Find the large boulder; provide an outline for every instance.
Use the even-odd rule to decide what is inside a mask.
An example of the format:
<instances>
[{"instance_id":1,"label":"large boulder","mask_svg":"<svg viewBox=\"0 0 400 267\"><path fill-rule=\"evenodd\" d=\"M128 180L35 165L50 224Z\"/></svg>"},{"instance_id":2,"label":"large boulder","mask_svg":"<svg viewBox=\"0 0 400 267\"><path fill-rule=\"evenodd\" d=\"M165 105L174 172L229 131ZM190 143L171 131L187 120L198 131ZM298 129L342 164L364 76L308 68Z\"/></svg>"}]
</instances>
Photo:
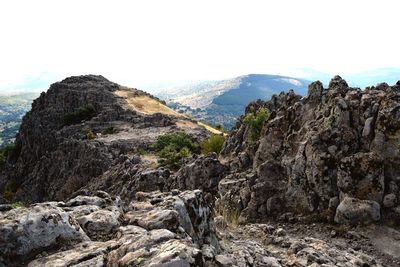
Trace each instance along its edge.
<instances>
[{"instance_id":1,"label":"large boulder","mask_svg":"<svg viewBox=\"0 0 400 267\"><path fill-rule=\"evenodd\" d=\"M3 261L11 263L18 262L22 262L27 259L36 254L63 246L69 246L84 241L90 240L77 221L73 216L59 207L58 203L52 202L37 204L28 208L17 208L0 214L0 262Z\"/></svg>"},{"instance_id":2,"label":"large boulder","mask_svg":"<svg viewBox=\"0 0 400 267\"><path fill-rule=\"evenodd\" d=\"M345 197L338 206L336 210L335 218L335 222L343 224L356 224L360 223L362 224L371 222L375 222L379 221L381 217L380 210L380 206L377 202L373 201L365 200L360 200L355 198Z\"/></svg>"}]
</instances>

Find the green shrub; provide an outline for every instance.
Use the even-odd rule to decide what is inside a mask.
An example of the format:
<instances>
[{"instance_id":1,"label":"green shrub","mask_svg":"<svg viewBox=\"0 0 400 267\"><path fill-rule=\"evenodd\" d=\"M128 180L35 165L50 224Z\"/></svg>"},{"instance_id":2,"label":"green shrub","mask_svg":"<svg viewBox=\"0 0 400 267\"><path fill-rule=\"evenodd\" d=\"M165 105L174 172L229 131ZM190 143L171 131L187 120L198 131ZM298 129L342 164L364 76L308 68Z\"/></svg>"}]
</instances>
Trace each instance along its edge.
<instances>
[{"instance_id":1,"label":"green shrub","mask_svg":"<svg viewBox=\"0 0 400 267\"><path fill-rule=\"evenodd\" d=\"M93 106L91 105L85 105L87 106L80 107L77 111L70 113L65 114L63 117L63 124L66 125L70 125L82 122L83 120L87 120L95 116L96 112Z\"/></svg>"},{"instance_id":2,"label":"green shrub","mask_svg":"<svg viewBox=\"0 0 400 267\"><path fill-rule=\"evenodd\" d=\"M157 138L156 142L153 144L153 148L157 153L158 157L160 158L158 162L160 166L169 168L173 170L179 169L184 161L184 159L190 156L195 151L197 147L192 141L191 137L185 133L179 132L181 133L173 133L161 135Z\"/></svg>"},{"instance_id":3,"label":"green shrub","mask_svg":"<svg viewBox=\"0 0 400 267\"><path fill-rule=\"evenodd\" d=\"M177 149L175 150L180 150L181 148L186 147L191 151L193 151L196 149L196 145L193 142L191 138L188 134L181 132L177 132L179 133L169 133L162 135L158 136L157 141L153 144L153 148L157 153L166 147L171 145Z\"/></svg>"},{"instance_id":4,"label":"green shrub","mask_svg":"<svg viewBox=\"0 0 400 267\"><path fill-rule=\"evenodd\" d=\"M25 206L22 202L18 201L19 202L15 202L11 204L11 206L13 209L22 207L26 207Z\"/></svg>"},{"instance_id":5,"label":"green shrub","mask_svg":"<svg viewBox=\"0 0 400 267\"><path fill-rule=\"evenodd\" d=\"M170 168L172 170L178 170L182 165L184 161L187 157L191 156L192 153L190 151L187 147L184 147L178 151L177 152L176 147L172 146L167 146L157 154L161 158L158 162L159 166L164 167Z\"/></svg>"},{"instance_id":6,"label":"green shrub","mask_svg":"<svg viewBox=\"0 0 400 267\"><path fill-rule=\"evenodd\" d=\"M222 149L225 139L226 138L222 135L215 135L217 134L213 135L209 138L204 141L200 144L201 150L201 151L203 154L207 154L211 152L215 152L215 153L219 154Z\"/></svg>"},{"instance_id":7,"label":"green shrub","mask_svg":"<svg viewBox=\"0 0 400 267\"><path fill-rule=\"evenodd\" d=\"M250 132L249 137L248 135L248 140L250 143L254 143L256 141L260 138L261 132L263 125L264 121L270 116L269 111L265 108L261 108L255 113L257 114L249 113L244 117L243 122L245 124L249 126Z\"/></svg>"},{"instance_id":8,"label":"green shrub","mask_svg":"<svg viewBox=\"0 0 400 267\"><path fill-rule=\"evenodd\" d=\"M96 138L96 134L91 130L88 130L86 133L86 139L91 140Z\"/></svg>"}]
</instances>

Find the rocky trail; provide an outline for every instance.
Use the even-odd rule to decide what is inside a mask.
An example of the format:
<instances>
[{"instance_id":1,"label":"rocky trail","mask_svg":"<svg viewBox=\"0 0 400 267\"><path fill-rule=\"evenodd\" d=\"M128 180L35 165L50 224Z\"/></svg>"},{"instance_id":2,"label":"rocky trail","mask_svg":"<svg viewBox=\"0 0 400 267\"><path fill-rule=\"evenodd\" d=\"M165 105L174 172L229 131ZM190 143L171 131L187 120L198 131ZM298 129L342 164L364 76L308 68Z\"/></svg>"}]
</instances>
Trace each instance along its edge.
<instances>
[{"instance_id":1,"label":"rocky trail","mask_svg":"<svg viewBox=\"0 0 400 267\"><path fill-rule=\"evenodd\" d=\"M0 266L312 266L400 266L400 82L392 86L383 84L363 90L349 87L339 76L333 77L327 89L319 82L311 83L306 97L297 96L293 91L273 96L271 100L251 102L234 129L227 137L220 154L191 155L177 171L158 166L152 146L159 135L185 132L197 143L218 132L166 107L162 101L140 90L123 87L100 76L87 75L68 78L51 86L49 90L33 102L32 109L23 119L12 156L8 157L0 177Z\"/></svg>"}]
</instances>

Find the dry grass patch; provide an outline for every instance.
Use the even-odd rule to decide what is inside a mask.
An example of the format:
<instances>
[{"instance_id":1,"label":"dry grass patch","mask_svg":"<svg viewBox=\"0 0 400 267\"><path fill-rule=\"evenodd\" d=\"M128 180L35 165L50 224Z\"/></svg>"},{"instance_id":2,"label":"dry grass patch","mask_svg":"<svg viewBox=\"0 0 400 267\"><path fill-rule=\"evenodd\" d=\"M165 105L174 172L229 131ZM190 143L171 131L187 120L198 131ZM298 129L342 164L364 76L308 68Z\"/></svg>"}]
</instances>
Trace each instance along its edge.
<instances>
[{"instance_id":1,"label":"dry grass patch","mask_svg":"<svg viewBox=\"0 0 400 267\"><path fill-rule=\"evenodd\" d=\"M177 112L158 101L148 96L135 96L133 92L125 90L120 90L115 92L116 95L125 99L128 103L128 107L136 111L147 114L151 114L160 113L179 117L183 117L183 115Z\"/></svg>"}]
</instances>

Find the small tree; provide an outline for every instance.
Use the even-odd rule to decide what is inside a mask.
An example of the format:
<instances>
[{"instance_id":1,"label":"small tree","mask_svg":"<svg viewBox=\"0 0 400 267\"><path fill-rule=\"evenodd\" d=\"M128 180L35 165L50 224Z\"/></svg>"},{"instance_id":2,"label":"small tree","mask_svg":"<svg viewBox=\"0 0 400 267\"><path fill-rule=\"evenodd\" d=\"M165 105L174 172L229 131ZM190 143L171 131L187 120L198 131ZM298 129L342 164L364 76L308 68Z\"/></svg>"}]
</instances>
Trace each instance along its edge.
<instances>
[{"instance_id":1,"label":"small tree","mask_svg":"<svg viewBox=\"0 0 400 267\"><path fill-rule=\"evenodd\" d=\"M263 125L264 121L268 118L270 114L268 110L265 108L260 108L255 114L251 113L249 113L244 117L243 122L245 124L249 126L250 131L250 135L248 136L248 140L250 143L254 143L256 141L260 138L261 132Z\"/></svg>"},{"instance_id":2,"label":"small tree","mask_svg":"<svg viewBox=\"0 0 400 267\"><path fill-rule=\"evenodd\" d=\"M216 135L218 134L213 135L204 141L200 144L201 150L201 151L203 154L207 154L213 152L219 154L222 149L225 139L226 138L222 135Z\"/></svg>"},{"instance_id":3,"label":"small tree","mask_svg":"<svg viewBox=\"0 0 400 267\"><path fill-rule=\"evenodd\" d=\"M185 158L189 157L195 151L197 147L192 141L191 137L183 132L177 133L171 133L158 136L157 141L153 144L153 148L157 153L160 158L158 162L160 166L163 166L175 170L179 169L183 163Z\"/></svg>"}]
</instances>

